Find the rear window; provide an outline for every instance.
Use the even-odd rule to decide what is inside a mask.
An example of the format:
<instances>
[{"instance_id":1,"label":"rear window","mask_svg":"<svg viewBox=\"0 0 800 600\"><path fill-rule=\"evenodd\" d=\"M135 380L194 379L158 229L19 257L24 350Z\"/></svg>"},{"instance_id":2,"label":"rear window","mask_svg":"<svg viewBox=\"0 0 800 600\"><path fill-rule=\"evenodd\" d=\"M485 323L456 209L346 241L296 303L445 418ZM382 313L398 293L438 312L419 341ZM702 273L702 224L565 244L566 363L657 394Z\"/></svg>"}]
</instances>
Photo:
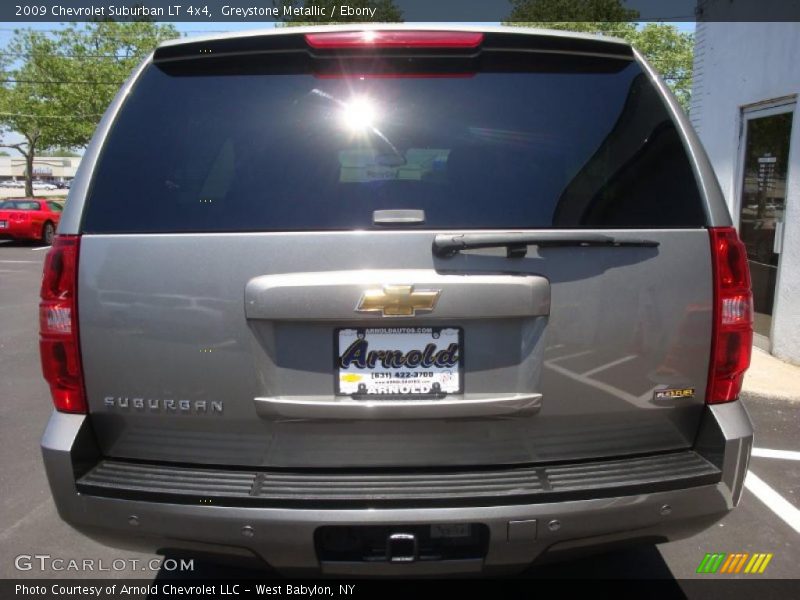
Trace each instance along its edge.
<instances>
[{"instance_id":1,"label":"rear window","mask_svg":"<svg viewBox=\"0 0 800 600\"><path fill-rule=\"evenodd\" d=\"M14 200L0 202L0 209L13 210L33 211L40 210L40 206L38 202L34 201Z\"/></svg>"},{"instance_id":2,"label":"rear window","mask_svg":"<svg viewBox=\"0 0 800 600\"><path fill-rule=\"evenodd\" d=\"M557 58L516 60L509 71L479 64L462 73L354 73L270 72L262 60L251 69L239 61L232 69L149 65L135 86L107 140L94 174L82 229L89 233L202 232L371 229L374 210L424 209L427 229L535 228L653 228L705 226L706 221L695 179L680 137L655 89L636 62L584 57L562 69Z\"/></svg>"}]
</instances>

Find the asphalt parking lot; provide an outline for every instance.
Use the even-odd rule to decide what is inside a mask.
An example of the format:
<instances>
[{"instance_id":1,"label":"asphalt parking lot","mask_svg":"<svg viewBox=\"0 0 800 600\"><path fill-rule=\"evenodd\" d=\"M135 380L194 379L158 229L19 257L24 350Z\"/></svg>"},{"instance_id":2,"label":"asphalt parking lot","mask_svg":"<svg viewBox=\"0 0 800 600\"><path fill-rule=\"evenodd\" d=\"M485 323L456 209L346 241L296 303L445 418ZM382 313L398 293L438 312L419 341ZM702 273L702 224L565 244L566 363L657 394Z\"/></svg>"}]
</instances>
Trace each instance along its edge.
<instances>
[{"instance_id":1,"label":"asphalt parking lot","mask_svg":"<svg viewBox=\"0 0 800 600\"><path fill-rule=\"evenodd\" d=\"M16 556L46 554L56 557L99 560L134 559L144 562L155 557L105 548L74 532L58 518L50 496L39 452L39 439L52 408L47 387L41 378L37 342L37 303L42 263L46 249L36 245L0 241L0 437L3 451L0 460L0 578L88 577L82 572L41 570L35 563L29 571L15 568ZM743 398L756 425L756 453L752 460L748 484L740 507L708 531L687 540L656 546L640 547L567 563L535 567L526 574L533 577L669 578L726 577L720 574L696 574L696 570L706 553L770 553L774 554L763 577L800 579L800 402L775 399L749 393ZM241 572L196 562L194 576L237 575ZM103 572L102 577L157 577L160 572L138 569ZM742 573L730 577L753 578Z\"/></svg>"}]
</instances>

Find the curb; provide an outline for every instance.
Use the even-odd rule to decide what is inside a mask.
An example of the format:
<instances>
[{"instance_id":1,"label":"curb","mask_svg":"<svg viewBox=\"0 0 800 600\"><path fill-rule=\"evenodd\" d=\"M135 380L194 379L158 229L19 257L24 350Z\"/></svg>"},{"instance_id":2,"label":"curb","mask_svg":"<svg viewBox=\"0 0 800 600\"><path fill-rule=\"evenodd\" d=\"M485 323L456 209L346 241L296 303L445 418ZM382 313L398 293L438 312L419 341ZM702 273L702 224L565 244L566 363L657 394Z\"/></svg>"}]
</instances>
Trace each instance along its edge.
<instances>
[{"instance_id":1,"label":"curb","mask_svg":"<svg viewBox=\"0 0 800 600\"><path fill-rule=\"evenodd\" d=\"M785 362L754 346L753 351L751 365L745 377L742 392L751 396L759 396L767 398L792 402L800 402L800 367Z\"/></svg>"}]
</instances>

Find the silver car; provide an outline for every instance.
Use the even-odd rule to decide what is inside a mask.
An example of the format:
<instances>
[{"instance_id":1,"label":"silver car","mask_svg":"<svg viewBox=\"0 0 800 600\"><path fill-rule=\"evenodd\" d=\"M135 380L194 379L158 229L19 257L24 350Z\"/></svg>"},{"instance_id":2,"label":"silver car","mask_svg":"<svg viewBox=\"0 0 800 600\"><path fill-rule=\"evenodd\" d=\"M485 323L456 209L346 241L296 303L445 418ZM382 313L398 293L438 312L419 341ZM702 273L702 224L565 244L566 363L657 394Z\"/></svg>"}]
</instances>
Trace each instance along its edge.
<instances>
[{"instance_id":1,"label":"silver car","mask_svg":"<svg viewBox=\"0 0 800 600\"><path fill-rule=\"evenodd\" d=\"M536 561L623 542L660 542L694 535L726 515L739 501L752 443L752 424L738 397L752 342L752 303L745 255L704 152L675 99L640 54L619 40L530 30L379 25L374 27L295 28L163 43L131 76L104 117L82 162L45 266L41 306L41 362L56 406L41 442L46 470L60 516L78 530L107 544L166 552L185 549L253 559L289 574L415 575L518 571Z\"/></svg>"}]
</instances>

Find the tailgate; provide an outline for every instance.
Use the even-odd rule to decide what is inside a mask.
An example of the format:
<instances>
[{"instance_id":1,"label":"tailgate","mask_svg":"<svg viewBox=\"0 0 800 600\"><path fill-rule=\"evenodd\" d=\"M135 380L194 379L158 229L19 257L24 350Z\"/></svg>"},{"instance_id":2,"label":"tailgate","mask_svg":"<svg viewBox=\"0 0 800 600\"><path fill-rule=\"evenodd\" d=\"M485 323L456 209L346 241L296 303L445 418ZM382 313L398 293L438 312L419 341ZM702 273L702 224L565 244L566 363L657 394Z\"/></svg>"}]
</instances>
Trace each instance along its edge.
<instances>
[{"instance_id":1,"label":"tailgate","mask_svg":"<svg viewBox=\"0 0 800 600\"><path fill-rule=\"evenodd\" d=\"M448 259L432 258L432 233L325 234L287 254L293 235L112 237L88 236L83 238L79 297L82 347L92 419L107 456L203 463L307 467L507 464L623 455L691 446L703 407L711 323L711 261L688 259L709 253L707 231L647 232L659 248L532 248L527 258L512 263L491 249ZM419 399L353 399L336 395L335 331L341 328L408 328L409 319L354 312L364 290L409 283L442 291L435 311L412 319L414 327L457 327L463 331L463 392L415 406ZM692 396L658 398L658 390L692 389ZM319 272L321 256L336 258L337 271ZM391 261L362 258L368 255L394 257Z\"/></svg>"}]
</instances>

